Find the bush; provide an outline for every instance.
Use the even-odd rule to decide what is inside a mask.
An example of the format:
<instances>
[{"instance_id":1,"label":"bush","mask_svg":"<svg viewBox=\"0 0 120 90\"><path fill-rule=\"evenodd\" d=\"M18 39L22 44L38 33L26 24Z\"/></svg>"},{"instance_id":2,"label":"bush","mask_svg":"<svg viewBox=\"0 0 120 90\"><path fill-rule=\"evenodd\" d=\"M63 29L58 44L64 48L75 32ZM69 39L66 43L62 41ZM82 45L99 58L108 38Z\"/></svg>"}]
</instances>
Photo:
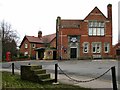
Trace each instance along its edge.
<instances>
[{"instance_id":1,"label":"bush","mask_svg":"<svg viewBox=\"0 0 120 90\"><path fill-rule=\"evenodd\" d=\"M19 56L19 59L28 59L30 57L26 56Z\"/></svg>"}]
</instances>

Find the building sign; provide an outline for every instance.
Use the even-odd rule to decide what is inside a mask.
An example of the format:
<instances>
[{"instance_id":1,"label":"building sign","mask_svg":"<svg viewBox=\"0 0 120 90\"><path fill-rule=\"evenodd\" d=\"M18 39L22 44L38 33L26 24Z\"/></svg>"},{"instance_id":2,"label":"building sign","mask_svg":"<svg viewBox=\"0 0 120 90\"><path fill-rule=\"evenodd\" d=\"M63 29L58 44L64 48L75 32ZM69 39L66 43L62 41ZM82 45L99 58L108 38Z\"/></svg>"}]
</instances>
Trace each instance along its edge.
<instances>
[{"instance_id":1,"label":"building sign","mask_svg":"<svg viewBox=\"0 0 120 90\"><path fill-rule=\"evenodd\" d=\"M74 43L77 42L77 38L76 37L72 37L70 41Z\"/></svg>"}]
</instances>

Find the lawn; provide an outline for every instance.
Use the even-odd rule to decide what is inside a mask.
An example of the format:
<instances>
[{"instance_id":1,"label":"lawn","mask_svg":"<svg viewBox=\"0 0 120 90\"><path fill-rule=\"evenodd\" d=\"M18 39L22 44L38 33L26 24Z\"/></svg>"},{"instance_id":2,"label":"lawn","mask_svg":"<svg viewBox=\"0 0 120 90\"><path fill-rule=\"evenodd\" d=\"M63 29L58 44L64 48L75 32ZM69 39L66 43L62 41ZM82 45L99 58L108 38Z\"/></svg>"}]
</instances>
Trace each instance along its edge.
<instances>
[{"instance_id":1,"label":"lawn","mask_svg":"<svg viewBox=\"0 0 120 90\"><path fill-rule=\"evenodd\" d=\"M12 75L12 74L8 72L0 72L1 73L2 73L2 89L5 90L19 90L17 89L22 90L92 90L90 89L82 88L78 86L76 86L65 84L60 84L56 85L50 84L41 84L28 81L25 81L20 79L20 75Z\"/></svg>"}]
</instances>

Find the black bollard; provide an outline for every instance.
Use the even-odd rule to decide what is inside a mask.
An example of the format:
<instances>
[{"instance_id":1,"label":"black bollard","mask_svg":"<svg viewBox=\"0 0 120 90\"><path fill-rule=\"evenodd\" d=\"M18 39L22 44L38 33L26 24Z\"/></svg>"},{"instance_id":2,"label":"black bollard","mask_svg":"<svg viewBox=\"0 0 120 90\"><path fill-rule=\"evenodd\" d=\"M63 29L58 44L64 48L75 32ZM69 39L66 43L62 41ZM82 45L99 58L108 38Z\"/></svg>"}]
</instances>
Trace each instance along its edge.
<instances>
[{"instance_id":1,"label":"black bollard","mask_svg":"<svg viewBox=\"0 0 120 90\"><path fill-rule=\"evenodd\" d=\"M14 75L14 63L12 63L12 75Z\"/></svg>"},{"instance_id":2,"label":"black bollard","mask_svg":"<svg viewBox=\"0 0 120 90\"><path fill-rule=\"evenodd\" d=\"M117 86L116 79L116 75L115 66L113 67L111 67L112 75L112 80L113 86L113 90L117 90Z\"/></svg>"},{"instance_id":3,"label":"black bollard","mask_svg":"<svg viewBox=\"0 0 120 90\"><path fill-rule=\"evenodd\" d=\"M55 83L57 83L57 75L58 71L57 73L58 64L55 64Z\"/></svg>"}]
</instances>

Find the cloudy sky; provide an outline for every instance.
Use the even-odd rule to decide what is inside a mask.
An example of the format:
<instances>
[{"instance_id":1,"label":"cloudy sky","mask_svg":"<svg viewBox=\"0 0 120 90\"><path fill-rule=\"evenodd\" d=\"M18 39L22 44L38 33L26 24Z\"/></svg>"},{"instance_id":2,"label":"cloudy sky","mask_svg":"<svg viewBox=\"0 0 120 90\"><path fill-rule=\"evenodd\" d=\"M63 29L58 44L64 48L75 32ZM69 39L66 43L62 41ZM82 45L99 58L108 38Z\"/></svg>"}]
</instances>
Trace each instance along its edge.
<instances>
[{"instance_id":1,"label":"cloudy sky","mask_svg":"<svg viewBox=\"0 0 120 90\"><path fill-rule=\"evenodd\" d=\"M118 2L119 0L81 0L0 0L0 21L4 20L12 25L13 29L16 29L19 34L20 38L20 42L22 40L25 35L36 36L37 36L38 31L40 30L44 33L42 34L45 35L55 33L56 27L56 20L57 16L59 16L63 19L84 19L91 11L96 6L102 11L105 16L107 16L107 6L108 4L112 4L113 10L113 44L117 43L118 39Z\"/></svg>"}]
</instances>

